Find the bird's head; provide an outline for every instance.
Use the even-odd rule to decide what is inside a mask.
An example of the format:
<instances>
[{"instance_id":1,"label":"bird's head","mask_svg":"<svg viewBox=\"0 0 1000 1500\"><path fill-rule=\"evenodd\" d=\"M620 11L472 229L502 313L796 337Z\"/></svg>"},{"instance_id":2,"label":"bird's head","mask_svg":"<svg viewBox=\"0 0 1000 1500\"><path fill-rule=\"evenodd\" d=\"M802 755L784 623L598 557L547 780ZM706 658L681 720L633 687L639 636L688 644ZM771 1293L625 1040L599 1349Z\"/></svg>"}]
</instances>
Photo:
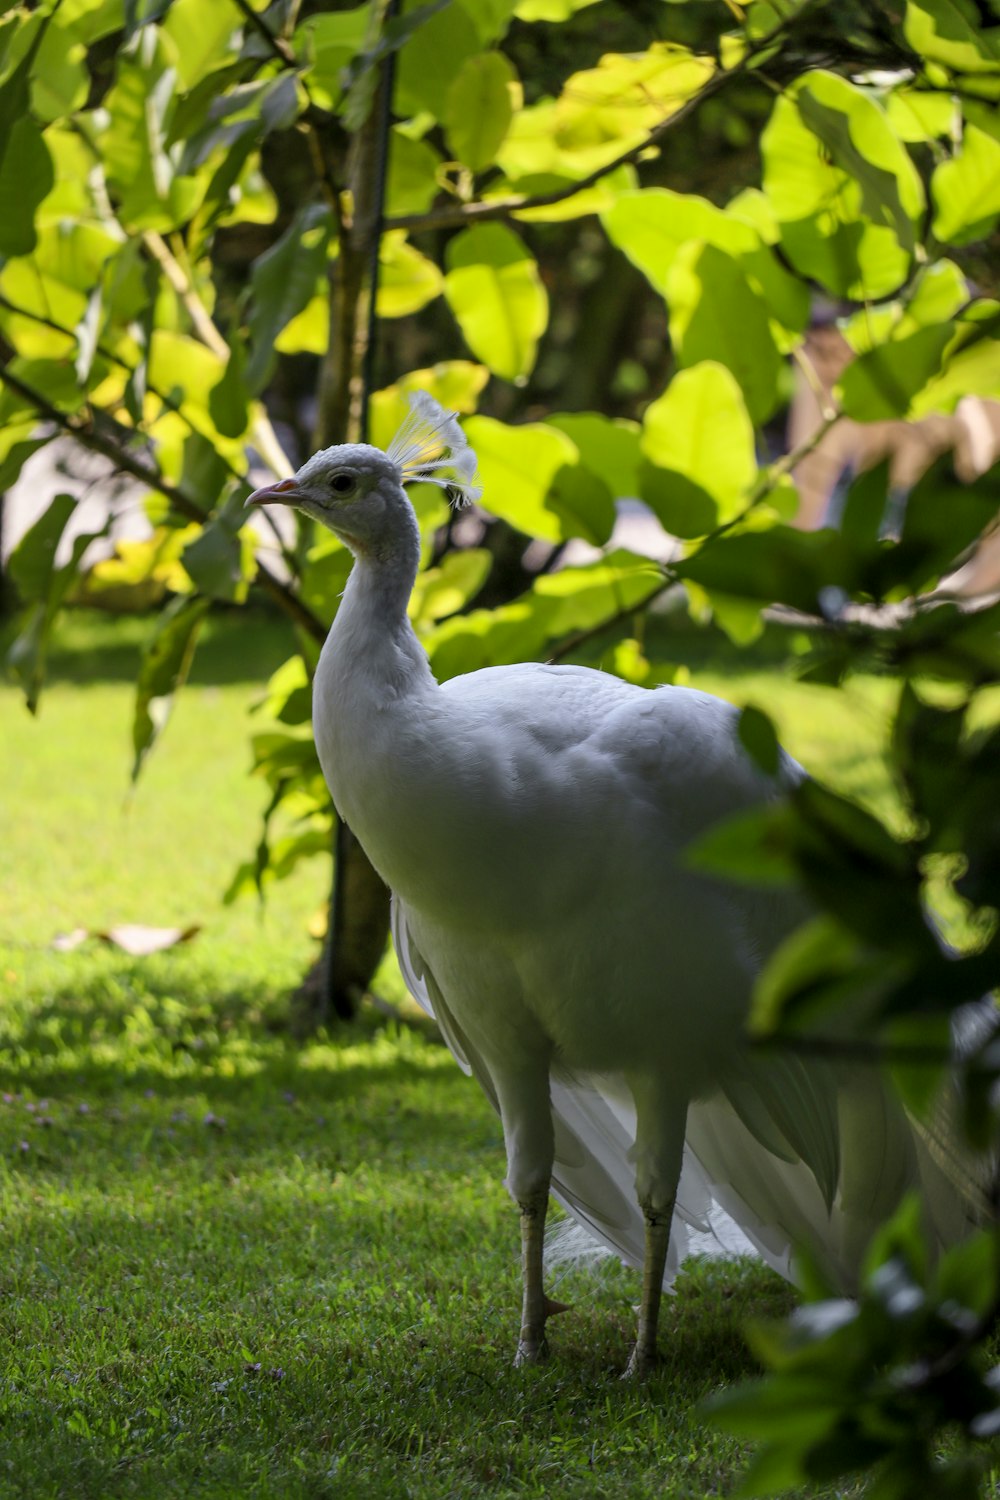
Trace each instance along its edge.
<instances>
[{"instance_id":1,"label":"bird's head","mask_svg":"<svg viewBox=\"0 0 1000 1500\"><path fill-rule=\"evenodd\" d=\"M331 529L356 551L369 551L385 534L392 514L402 506L409 509L402 490L406 483L422 479L448 490L457 503L465 504L479 498L482 489L475 483L476 460L453 413L447 413L424 391L410 396L410 412L385 452L368 444L342 444L317 452L291 477L253 491L245 506L276 503L295 506Z\"/></svg>"}]
</instances>

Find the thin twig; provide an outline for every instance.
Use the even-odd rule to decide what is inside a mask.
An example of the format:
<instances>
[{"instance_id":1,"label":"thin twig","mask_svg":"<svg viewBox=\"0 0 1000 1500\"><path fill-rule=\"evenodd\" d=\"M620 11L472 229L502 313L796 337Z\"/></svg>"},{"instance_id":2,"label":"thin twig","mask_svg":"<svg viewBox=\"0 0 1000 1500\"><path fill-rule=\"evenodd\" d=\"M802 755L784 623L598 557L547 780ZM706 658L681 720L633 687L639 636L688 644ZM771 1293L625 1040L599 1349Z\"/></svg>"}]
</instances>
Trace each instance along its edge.
<instances>
[{"instance_id":1,"label":"thin twig","mask_svg":"<svg viewBox=\"0 0 1000 1500\"><path fill-rule=\"evenodd\" d=\"M287 67L296 68L298 64L294 51L285 40L272 32L261 15L256 12L248 0L234 0L234 2L249 24L264 40L275 57Z\"/></svg>"},{"instance_id":2,"label":"thin twig","mask_svg":"<svg viewBox=\"0 0 1000 1500\"><path fill-rule=\"evenodd\" d=\"M155 260L187 311L198 338L225 364L232 357L229 344L216 326L182 265L158 233L146 230L142 235L143 244ZM289 478L294 471L278 440L266 411L258 401L251 423L251 439L267 466L279 478Z\"/></svg>"},{"instance_id":3,"label":"thin twig","mask_svg":"<svg viewBox=\"0 0 1000 1500\"><path fill-rule=\"evenodd\" d=\"M673 576L668 576L657 584L656 588L643 598L621 609L593 626L578 632L565 640L546 656L546 662L550 664L557 663L600 634L633 615L643 612L678 580Z\"/></svg>"},{"instance_id":4,"label":"thin twig","mask_svg":"<svg viewBox=\"0 0 1000 1500\"><path fill-rule=\"evenodd\" d=\"M13 302L0 291L0 306L14 315L25 318L71 339L77 339L75 331L42 314L24 308ZM147 379L145 388L169 411L181 421L192 435L204 436L177 402ZM271 531L277 543L278 548L290 571L295 571L295 556L287 545L273 516L266 508L261 511L262 519ZM123 371L131 378L137 374L136 369L105 345L98 342L94 348L99 356ZM246 474L238 469L224 454L219 453L219 459L231 477L239 482L246 482Z\"/></svg>"},{"instance_id":5,"label":"thin twig","mask_svg":"<svg viewBox=\"0 0 1000 1500\"><path fill-rule=\"evenodd\" d=\"M164 494L178 514L203 524L211 518L187 493L165 477L159 469L130 452L124 445L100 433L90 419L60 411L44 396L7 368L0 370L0 380L30 404L40 416L80 442L82 446L107 458L117 470L131 475L152 489ZM322 642L327 634L326 626L297 596L293 590L258 560L257 578L262 588L274 598L291 618L315 640Z\"/></svg>"}]
</instances>

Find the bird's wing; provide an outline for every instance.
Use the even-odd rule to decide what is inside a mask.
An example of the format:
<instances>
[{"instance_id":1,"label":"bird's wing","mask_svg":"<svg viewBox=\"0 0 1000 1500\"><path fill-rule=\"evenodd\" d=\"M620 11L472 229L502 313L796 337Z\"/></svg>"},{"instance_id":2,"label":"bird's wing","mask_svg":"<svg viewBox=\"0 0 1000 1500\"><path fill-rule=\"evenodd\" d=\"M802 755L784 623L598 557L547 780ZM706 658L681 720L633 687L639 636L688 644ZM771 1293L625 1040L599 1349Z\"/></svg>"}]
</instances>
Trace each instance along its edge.
<instances>
[{"instance_id":1,"label":"bird's wing","mask_svg":"<svg viewBox=\"0 0 1000 1500\"><path fill-rule=\"evenodd\" d=\"M876 1069L854 1066L835 1069L822 1060L745 1054L714 1093L690 1104L682 1168L664 1285L669 1288L688 1255L723 1257L754 1253L785 1278L794 1281L793 1252L804 1248L837 1288L852 1293L872 1234L887 1219L908 1189L920 1191L940 1246L956 1242L984 1217L986 1171L958 1144L961 1136L949 1118L918 1125L906 1114ZM556 1146L552 1192L569 1214L600 1245L634 1267L643 1265L644 1222L633 1191L634 1106L622 1082L606 1075L581 1075L557 1070L551 1091ZM458 1027L412 939L402 902L393 899L393 935L403 975L415 999L435 1018L460 1066L475 1077L496 1109L496 1098L488 1066ZM977 1019L980 1031L997 1024L995 1008L989 1003Z\"/></svg>"},{"instance_id":2,"label":"bird's wing","mask_svg":"<svg viewBox=\"0 0 1000 1500\"><path fill-rule=\"evenodd\" d=\"M586 1079L562 1072L552 1079L551 1094L555 1140L552 1193L561 1205L603 1247L637 1269L643 1265L645 1225L633 1191L632 1147L635 1136L635 1113L630 1097L609 1079ZM669 1288L688 1255L728 1256L758 1253L781 1274L788 1276L788 1246L773 1250L765 1240L751 1241L713 1194L711 1185L693 1152L686 1146L664 1283ZM495 1109L500 1112L488 1066L457 1024L413 938L404 904L394 895L392 905L392 934L401 971L412 997L436 1021L460 1068L475 1078Z\"/></svg>"}]
</instances>

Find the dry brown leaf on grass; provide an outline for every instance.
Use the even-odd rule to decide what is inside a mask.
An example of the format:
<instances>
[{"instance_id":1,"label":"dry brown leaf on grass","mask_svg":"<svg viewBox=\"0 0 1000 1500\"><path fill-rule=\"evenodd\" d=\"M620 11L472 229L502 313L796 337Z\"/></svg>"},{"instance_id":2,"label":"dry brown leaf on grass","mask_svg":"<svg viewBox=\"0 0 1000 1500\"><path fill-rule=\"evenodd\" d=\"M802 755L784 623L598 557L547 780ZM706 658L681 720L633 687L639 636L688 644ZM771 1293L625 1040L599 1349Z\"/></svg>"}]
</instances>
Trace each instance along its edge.
<instances>
[{"instance_id":1,"label":"dry brown leaf on grass","mask_svg":"<svg viewBox=\"0 0 1000 1500\"><path fill-rule=\"evenodd\" d=\"M142 924L117 924L105 930L91 930L81 927L56 935L50 946L57 951L68 952L74 950L90 938L96 938L134 956L146 956L189 941L201 931L200 923L184 927L155 927Z\"/></svg>"}]
</instances>

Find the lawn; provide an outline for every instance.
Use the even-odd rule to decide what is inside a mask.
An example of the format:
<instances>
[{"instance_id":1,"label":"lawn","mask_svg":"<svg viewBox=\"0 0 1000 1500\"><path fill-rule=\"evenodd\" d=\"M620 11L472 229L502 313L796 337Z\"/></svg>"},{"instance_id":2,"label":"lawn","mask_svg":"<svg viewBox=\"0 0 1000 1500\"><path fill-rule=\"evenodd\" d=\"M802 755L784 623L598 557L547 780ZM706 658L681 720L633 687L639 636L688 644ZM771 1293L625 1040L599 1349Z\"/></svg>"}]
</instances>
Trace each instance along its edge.
<instances>
[{"instance_id":1,"label":"lawn","mask_svg":"<svg viewBox=\"0 0 1000 1500\"><path fill-rule=\"evenodd\" d=\"M753 1371L739 1330L745 1320L786 1311L792 1295L774 1275L750 1264L714 1265L687 1272L663 1311L663 1369L641 1390L618 1382L629 1348L638 1279L616 1266L562 1273L558 1293L574 1310L553 1325L551 1362L526 1372L511 1368L519 1312L516 1215L502 1186L502 1132L485 1101L434 1040L366 1012L358 1022L297 1048L284 1026L288 994L315 952L305 926L324 895L327 873L321 860L274 890L266 910L218 903L233 868L252 848L265 789L247 776L246 709L289 645L282 626L248 612L213 626L175 715L134 796L126 797L132 674L143 623L73 618L61 639L39 721L28 719L12 686L0 687L3 862L0 881L0 1496L461 1496L698 1497L732 1490L746 1449L702 1425L695 1408L708 1393ZM878 756L887 702L882 683L861 682L848 697L794 685L759 666L737 677L725 661L691 680L770 709L794 754L867 800L888 795ZM138 960L93 940L68 953L50 948L56 932L126 922L203 927L191 943Z\"/></svg>"}]
</instances>

